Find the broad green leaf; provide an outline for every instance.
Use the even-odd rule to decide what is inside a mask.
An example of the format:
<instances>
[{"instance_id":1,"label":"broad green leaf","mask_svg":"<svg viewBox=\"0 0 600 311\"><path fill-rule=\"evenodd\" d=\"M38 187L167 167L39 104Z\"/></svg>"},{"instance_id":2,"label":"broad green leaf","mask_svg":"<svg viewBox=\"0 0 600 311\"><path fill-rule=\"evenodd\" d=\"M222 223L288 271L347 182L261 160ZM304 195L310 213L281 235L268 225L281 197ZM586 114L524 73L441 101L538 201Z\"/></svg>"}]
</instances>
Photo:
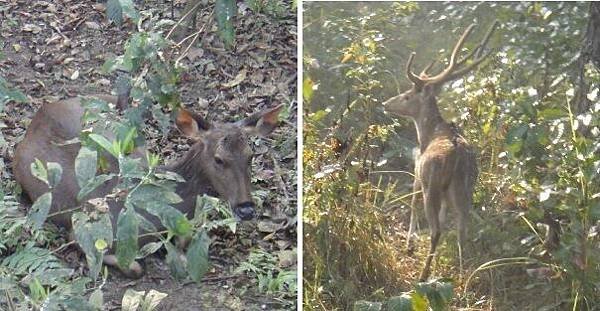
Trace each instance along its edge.
<instances>
[{"instance_id":1,"label":"broad green leaf","mask_svg":"<svg viewBox=\"0 0 600 311\"><path fill-rule=\"evenodd\" d=\"M120 68L121 68L124 58L122 55L117 57L111 58L107 58L101 68L102 73L107 74L112 72Z\"/></svg>"},{"instance_id":2,"label":"broad green leaf","mask_svg":"<svg viewBox=\"0 0 600 311\"><path fill-rule=\"evenodd\" d=\"M134 4L132 0L120 0L121 6L122 4L123 13L130 18L137 24L139 20L140 16L139 12L136 9Z\"/></svg>"},{"instance_id":3,"label":"broad green leaf","mask_svg":"<svg viewBox=\"0 0 600 311\"><path fill-rule=\"evenodd\" d=\"M163 246L163 242L153 242L145 244L140 250L137 258L144 258L151 254L155 253L157 251Z\"/></svg>"},{"instance_id":4,"label":"broad green leaf","mask_svg":"<svg viewBox=\"0 0 600 311\"><path fill-rule=\"evenodd\" d=\"M314 83L308 76L304 78L302 91L303 93L303 97L304 103L308 105L311 101L314 91L313 89Z\"/></svg>"},{"instance_id":5,"label":"broad green leaf","mask_svg":"<svg viewBox=\"0 0 600 311\"><path fill-rule=\"evenodd\" d=\"M562 118L567 116L567 111L564 110L560 108L548 108L542 110L538 112L539 117L540 117L546 120L552 120Z\"/></svg>"},{"instance_id":6,"label":"broad green leaf","mask_svg":"<svg viewBox=\"0 0 600 311\"><path fill-rule=\"evenodd\" d=\"M77 156L75 160L75 173L78 184L80 188L84 188L88 183L92 182L96 174L97 168L97 152L90 149L82 146L79 151Z\"/></svg>"},{"instance_id":7,"label":"broad green leaf","mask_svg":"<svg viewBox=\"0 0 600 311\"><path fill-rule=\"evenodd\" d=\"M33 176L47 184L48 184L48 173L44 164L37 158L36 157L35 161L30 164L31 172Z\"/></svg>"},{"instance_id":8,"label":"broad green leaf","mask_svg":"<svg viewBox=\"0 0 600 311\"><path fill-rule=\"evenodd\" d=\"M123 157L119 157L119 165L120 173L123 178L132 178L141 179L145 174L145 172L142 168L142 160L139 158Z\"/></svg>"},{"instance_id":9,"label":"broad green leaf","mask_svg":"<svg viewBox=\"0 0 600 311\"><path fill-rule=\"evenodd\" d=\"M52 201L52 192L47 192L38 198L34 203L31 208L31 210L28 216L29 221L32 223L34 230L39 230L45 222L50 210Z\"/></svg>"},{"instance_id":10,"label":"broad green leaf","mask_svg":"<svg viewBox=\"0 0 600 311\"><path fill-rule=\"evenodd\" d=\"M453 294L453 285L449 282L441 282L437 280L433 280L431 281L418 283L415 287L416 291L420 294L427 297L427 299L429 302L429 306L434 310L445 310L452 298Z\"/></svg>"},{"instance_id":11,"label":"broad green leaf","mask_svg":"<svg viewBox=\"0 0 600 311\"><path fill-rule=\"evenodd\" d=\"M49 162L47 163L48 183L51 188L56 186L60 181L62 176L62 168L60 164L55 162Z\"/></svg>"},{"instance_id":12,"label":"broad green leaf","mask_svg":"<svg viewBox=\"0 0 600 311\"><path fill-rule=\"evenodd\" d=\"M143 184L130 194L130 198L133 204L139 204L143 205L145 202L149 202L169 204L175 204L179 203L183 201L179 195L172 191L163 187L153 184Z\"/></svg>"},{"instance_id":13,"label":"broad green leaf","mask_svg":"<svg viewBox=\"0 0 600 311\"><path fill-rule=\"evenodd\" d=\"M138 12L135 8L135 6L132 0L109 0L107 3L107 9L106 7L107 16L109 20L114 21L117 25L121 25L123 21L123 16L126 16L130 18L136 23L139 21L140 16Z\"/></svg>"},{"instance_id":14,"label":"broad green leaf","mask_svg":"<svg viewBox=\"0 0 600 311\"><path fill-rule=\"evenodd\" d=\"M408 294L404 294L401 296L396 296L389 298L387 302L385 302L384 306L384 310L389 311L411 311L413 310L412 303L412 299L410 295Z\"/></svg>"},{"instance_id":15,"label":"broad green leaf","mask_svg":"<svg viewBox=\"0 0 600 311\"><path fill-rule=\"evenodd\" d=\"M123 297L122 302L122 311L137 311L144 297L145 292L141 291L136 291L132 289L127 289Z\"/></svg>"},{"instance_id":16,"label":"broad green leaf","mask_svg":"<svg viewBox=\"0 0 600 311\"><path fill-rule=\"evenodd\" d=\"M182 255L179 251L171 242L167 241L165 244L167 251L166 262L170 269L171 274L174 278L179 280L185 278L187 275L185 267L185 264L182 259Z\"/></svg>"},{"instance_id":17,"label":"broad green leaf","mask_svg":"<svg viewBox=\"0 0 600 311\"><path fill-rule=\"evenodd\" d=\"M507 148L511 153L515 154L519 153L522 149L524 140L528 130L528 124L518 124L510 129L507 134L505 142Z\"/></svg>"},{"instance_id":18,"label":"broad green leaf","mask_svg":"<svg viewBox=\"0 0 600 311\"><path fill-rule=\"evenodd\" d=\"M235 34L233 22L237 11L236 0L216 0L215 7L215 16L217 23L220 36L224 43L227 48L232 48L235 42Z\"/></svg>"},{"instance_id":19,"label":"broad green leaf","mask_svg":"<svg viewBox=\"0 0 600 311\"><path fill-rule=\"evenodd\" d=\"M413 311L427 311L428 309L428 304L426 299L422 295L417 292L412 292L411 294L411 298L413 307Z\"/></svg>"},{"instance_id":20,"label":"broad green leaf","mask_svg":"<svg viewBox=\"0 0 600 311\"><path fill-rule=\"evenodd\" d=\"M88 182L85 186L81 188L77 196L77 201L82 201L87 195L106 182L112 179L115 176L112 174L102 174L104 175L99 175L94 177L92 181Z\"/></svg>"},{"instance_id":21,"label":"broad green leaf","mask_svg":"<svg viewBox=\"0 0 600 311\"><path fill-rule=\"evenodd\" d=\"M90 296L88 301L89 301L90 304L98 308L98 309L102 309L104 300L102 291L99 287L98 289L94 290Z\"/></svg>"},{"instance_id":22,"label":"broad green leaf","mask_svg":"<svg viewBox=\"0 0 600 311\"><path fill-rule=\"evenodd\" d=\"M169 205L148 201L143 203L138 201L136 204L137 207L145 210L151 214L157 216L160 220L162 224L174 234L180 236L186 236L190 234L192 230L191 224L185 215L178 210Z\"/></svg>"},{"instance_id":23,"label":"broad green leaf","mask_svg":"<svg viewBox=\"0 0 600 311\"><path fill-rule=\"evenodd\" d=\"M190 276L195 282L199 283L208 270L209 268L209 256L208 252L210 244L210 239L207 235L205 231L197 233L192 240L186 254L187 260L187 270Z\"/></svg>"},{"instance_id":24,"label":"broad green leaf","mask_svg":"<svg viewBox=\"0 0 600 311\"><path fill-rule=\"evenodd\" d=\"M163 299L168 296L168 294L157 291L153 289L151 289L146 295L143 300L141 306L141 310L144 311L151 311L156 310L159 304L162 300Z\"/></svg>"},{"instance_id":25,"label":"broad green leaf","mask_svg":"<svg viewBox=\"0 0 600 311\"><path fill-rule=\"evenodd\" d=\"M104 137L100 135L93 133L88 135L88 137L97 144L116 158L118 158L119 154L119 150L114 149L114 145L108 140Z\"/></svg>"},{"instance_id":26,"label":"broad green leaf","mask_svg":"<svg viewBox=\"0 0 600 311\"><path fill-rule=\"evenodd\" d=\"M133 206L129 206L126 208L122 209L118 217L116 237L116 254L119 266L122 268L127 269L137 256L138 246L139 224L138 217Z\"/></svg>"},{"instance_id":27,"label":"broad green leaf","mask_svg":"<svg viewBox=\"0 0 600 311\"><path fill-rule=\"evenodd\" d=\"M118 25L122 24L123 20L123 9L119 0L109 0L106 5L106 13L109 20L113 21Z\"/></svg>"},{"instance_id":28,"label":"broad green leaf","mask_svg":"<svg viewBox=\"0 0 600 311\"><path fill-rule=\"evenodd\" d=\"M109 214L101 214L97 220L92 220L85 213L77 212L72 215L73 230L76 241L85 254L88 265L90 277L96 279L100 271L102 264L103 252L99 251L96 246L97 240L102 240L110 247L112 246L113 238L113 230Z\"/></svg>"}]
</instances>

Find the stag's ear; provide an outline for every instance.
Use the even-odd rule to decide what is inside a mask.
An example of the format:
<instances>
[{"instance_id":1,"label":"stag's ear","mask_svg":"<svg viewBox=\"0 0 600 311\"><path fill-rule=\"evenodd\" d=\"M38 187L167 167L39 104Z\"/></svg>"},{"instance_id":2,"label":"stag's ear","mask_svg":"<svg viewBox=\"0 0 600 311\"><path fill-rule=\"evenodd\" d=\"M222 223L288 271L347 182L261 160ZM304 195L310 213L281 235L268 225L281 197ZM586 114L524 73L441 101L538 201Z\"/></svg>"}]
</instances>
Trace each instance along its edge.
<instances>
[{"instance_id":1,"label":"stag's ear","mask_svg":"<svg viewBox=\"0 0 600 311\"><path fill-rule=\"evenodd\" d=\"M180 108L177 115L176 120L176 124L178 129L185 135L192 138L197 138L201 135L202 131L208 130L211 126L209 122L208 122L198 115L187 110L183 108Z\"/></svg>"},{"instance_id":2,"label":"stag's ear","mask_svg":"<svg viewBox=\"0 0 600 311\"><path fill-rule=\"evenodd\" d=\"M238 122L238 125L242 127L246 131L250 133L255 134L262 136L266 136L274 130L277 125L278 121L278 117L280 112L283 107L283 103L275 107L259 112L252 115L245 119Z\"/></svg>"}]
</instances>

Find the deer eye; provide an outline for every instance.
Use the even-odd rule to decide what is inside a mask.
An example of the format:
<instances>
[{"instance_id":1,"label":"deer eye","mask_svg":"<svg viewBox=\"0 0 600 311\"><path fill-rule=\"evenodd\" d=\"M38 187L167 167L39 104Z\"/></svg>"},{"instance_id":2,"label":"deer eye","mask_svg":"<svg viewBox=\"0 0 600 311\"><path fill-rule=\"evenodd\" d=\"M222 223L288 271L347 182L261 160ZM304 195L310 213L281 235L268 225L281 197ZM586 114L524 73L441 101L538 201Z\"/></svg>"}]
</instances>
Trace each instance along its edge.
<instances>
[{"instance_id":1,"label":"deer eye","mask_svg":"<svg viewBox=\"0 0 600 311\"><path fill-rule=\"evenodd\" d=\"M219 158L221 157L215 156L214 161L215 159L216 164L221 166L225 164L224 163L223 159Z\"/></svg>"}]
</instances>

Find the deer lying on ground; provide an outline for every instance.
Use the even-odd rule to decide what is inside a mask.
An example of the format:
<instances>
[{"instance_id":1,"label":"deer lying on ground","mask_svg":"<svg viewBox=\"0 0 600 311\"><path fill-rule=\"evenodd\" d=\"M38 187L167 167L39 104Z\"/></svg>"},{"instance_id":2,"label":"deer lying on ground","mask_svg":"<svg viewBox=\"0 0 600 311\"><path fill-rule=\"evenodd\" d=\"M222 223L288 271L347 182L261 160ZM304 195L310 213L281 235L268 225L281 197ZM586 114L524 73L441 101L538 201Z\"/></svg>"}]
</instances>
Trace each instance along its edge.
<instances>
[{"instance_id":1,"label":"deer lying on ground","mask_svg":"<svg viewBox=\"0 0 600 311\"><path fill-rule=\"evenodd\" d=\"M472 196L478 172L475 154L471 147L454 124L446 122L442 117L437 106L436 99L444 83L462 77L482 62L491 53L481 54L496 25L494 23L479 46L466 55L463 59L457 61L457 55L461 50L465 40L475 27L471 24L460 37L453 50L447 67L440 73L434 76L429 76L428 72L435 62L425 68L418 77L411 68L415 53L410 54L406 68L407 77L412 81L413 86L409 91L391 98L384 103L385 111L397 115L411 118L415 123L421 155L416 159L410 222L407 243L408 249L412 251L412 241L416 226L416 214L417 194L421 191L427 221L430 229L431 243L425 266L420 275L420 280L425 280L429 277L431 261L434 256L445 218L447 205L457 212L459 255L462 261L462 248L465 242L469 212L472 204ZM472 62L466 66L465 63L472 58Z\"/></svg>"},{"instance_id":2,"label":"deer lying on ground","mask_svg":"<svg viewBox=\"0 0 600 311\"><path fill-rule=\"evenodd\" d=\"M253 153L248 143L248 134L267 135L276 127L281 106L257 113L243 120L233 123L210 123L199 116L180 107L176 122L178 129L185 135L192 138L194 142L187 153L169 165L159 168L176 173L184 178L185 182L177 184L176 192L184 200L174 207L189 216L193 216L197 195L214 193L229 203L237 217L243 220L253 219L254 213L254 205L251 195L250 167ZM50 190L47 185L33 176L29 165L37 158L44 163L57 161L62 167L63 171L61 181L52 189L53 197L50 214L72 209L89 199L106 196L116 185L116 178L104 183L80 202L76 199L80 189L76 179L74 163L82 144L60 144L80 136L82 128L80 121L84 112L79 98L72 98L61 102L46 104L42 106L32 119L24 138L17 147L13 164L15 178L32 202ZM71 212L58 214L48 219L60 227L71 229ZM116 231L119 212L124 207L122 203L110 208L113 226ZM122 270L127 276L140 276L142 272L141 266L134 261L129 271ZM123 100L110 96L94 96L114 104L122 104ZM115 255L106 255L104 262L108 265L116 265ZM165 228L157 218L149 218L159 231ZM118 172L116 161L112 157L111 172Z\"/></svg>"}]
</instances>

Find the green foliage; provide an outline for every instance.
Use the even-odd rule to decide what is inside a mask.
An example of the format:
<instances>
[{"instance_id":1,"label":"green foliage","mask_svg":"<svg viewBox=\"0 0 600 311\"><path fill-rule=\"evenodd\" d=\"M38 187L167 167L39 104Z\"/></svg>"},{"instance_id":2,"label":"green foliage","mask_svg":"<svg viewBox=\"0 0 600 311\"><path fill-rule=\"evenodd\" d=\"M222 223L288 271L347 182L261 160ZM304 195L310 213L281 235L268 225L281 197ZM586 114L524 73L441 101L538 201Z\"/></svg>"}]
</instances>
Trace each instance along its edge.
<instances>
[{"instance_id":1,"label":"green foliage","mask_svg":"<svg viewBox=\"0 0 600 311\"><path fill-rule=\"evenodd\" d=\"M51 205L52 199L52 192L47 192L36 200L32 206L28 216L28 221L31 223L34 230L39 230L44 223L49 213Z\"/></svg>"},{"instance_id":2,"label":"green foliage","mask_svg":"<svg viewBox=\"0 0 600 311\"><path fill-rule=\"evenodd\" d=\"M4 78L0 77L0 112L2 112L5 104L9 101L23 102L27 102L26 96L21 92L15 89L11 88L7 81Z\"/></svg>"},{"instance_id":3,"label":"green foliage","mask_svg":"<svg viewBox=\"0 0 600 311\"><path fill-rule=\"evenodd\" d=\"M132 0L108 0L106 9L107 15L109 20L114 21L117 25L121 25L124 19L124 16L131 18L137 25L138 21L139 23L140 15L135 8L135 6Z\"/></svg>"},{"instance_id":4,"label":"green foliage","mask_svg":"<svg viewBox=\"0 0 600 311\"><path fill-rule=\"evenodd\" d=\"M250 8L250 9L256 13L263 13L276 18L279 18L285 15L286 11L291 8L286 7L286 2L282 1L272 0L246 0L245 2ZM296 10L297 3L293 2L291 5L292 10Z\"/></svg>"},{"instance_id":5,"label":"green foliage","mask_svg":"<svg viewBox=\"0 0 600 311\"><path fill-rule=\"evenodd\" d=\"M278 260L276 256L259 249L251 252L246 261L242 262L236 270L236 273L245 272L256 277L258 284L259 290L270 293L277 293L288 297L295 295L297 288L297 275L295 270L282 269L278 264Z\"/></svg>"},{"instance_id":6,"label":"green foliage","mask_svg":"<svg viewBox=\"0 0 600 311\"><path fill-rule=\"evenodd\" d=\"M377 64L384 59L380 55L384 50L382 31L390 20L399 21L415 9L414 4L377 4L369 7L370 15L365 15L352 10L344 11L331 10L328 3L323 5L325 16L318 17L321 5L317 4L308 11L307 25L311 23L312 12L316 13L313 20L324 27L307 28L304 34L306 39L304 61L306 65L303 96L309 112L304 118L304 196L305 286L304 307L310 309L320 309L321 304L331 308L351 308L357 300L369 298L372 293L382 288L387 292L399 290L397 282L403 275L397 260L402 255L397 252L398 245L392 245L385 239L387 210L399 202L392 197L395 185L383 183L383 179L375 179L376 186L369 183L378 161L378 146L387 144L392 134L390 127L375 124L385 117L377 105L381 82L373 77L380 73ZM319 68L336 64L344 72L327 72ZM324 53L321 41L326 42L333 53ZM378 308L378 303L364 308ZM332 99L340 104L328 104Z\"/></svg>"},{"instance_id":7,"label":"green foliage","mask_svg":"<svg viewBox=\"0 0 600 311\"><path fill-rule=\"evenodd\" d=\"M192 240L186 254L187 264L188 262L187 269L191 279L199 283L203 277L209 269L209 261L208 263L209 256L208 252L210 244L210 239L207 235L206 232L202 231L197 233Z\"/></svg>"},{"instance_id":8,"label":"green foliage","mask_svg":"<svg viewBox=\"0 0 600 311\"><path fill-rule=\"evenodd\" d=\"M147 292L128 289L125 293L123 298L122 305L122 311L151 311L156 309L161 300L165 298L167 294L159 292L155 290L151 290Z\"/></svg>"},{"instance_id":9,"label":"green foliage","mask_svg":"<svg viewBox=\"0 0 600 311\"><path fill-rule=\"evenodd\" d=\"M116 241L116 255L120 266L125 269L129 267L135 259L137 255L138 248L139 220L133 206L128 204L120 211L117 222Z\"/></svg>"},{"instance_id":10,"label":"green foliage","mask_svg":"<svg viewBox=\"0 0 600 311\"><path fill-rule=\"evenodd\" d=\"M5 255L8 250L14 248L19 245L21 241L19 238L25 229L26 225L28 222L26 217L24 217L19 209L19 205L14 196L5 195L4 190L0 187L0 254Z\"/></svg>"},{"instance_id":11,"label":"green foliage","mask_svg":"<svg viewBox=\"0 0 600 311\"><path fill-rule=\"evenodd\" d=\"M431 281L418 283L413 291L401 293L400 295L391 297L384 302L380 302L358 301L354 303L353 310L360 311L364 310L385 311L424 311L433 310L435 311L448 310L453 296L453 285L449 282L433 280Z\"/></svg>"},{"instance_id":12,"label":"green foliage","mask_svg":"<svg viewBox=\"0 0 600 311\"><path fill-rule=\"evenodd\" d=\"M74 236L75 239L85 254L88 265L90 271L89 274L92 278L96 279L102 266L102 261L103 255L107 250L107 248L112 246L113 240L113 231L111 221L109 214L102 214L96 219L91 218L85 213L81 212L77 212L72 215L72 220Z\"/></svg>"},{"instance_id":13,"label":"green foliage","mask_svg":"<svg viewBox=\"0 0 600 311\"><path fill-rule=\"evenodd\" d=\"M235 43L235 39L234 20L236 15L237 9L236 0L216 0L215 9L215 16L219 30L219 34L224 43L226 47L231 49Z\"/></svg>"},{"instance_id":14,"label":"green foliage","mask_svg":"<svg viewBox=\"0 0 600 311\"><path fill-rule=\"evenodd\" d=\"M412 148L416 139L412 124L403 119L392 119L381 113L381 102L411 87L404 77L404 65L411 51L417 51L414 68L417 72L433 59L444 63L459 33L474 21L482 29L497 18L501 26L487 45L496 50L490 60L461 79L448 83L437 99L445 119L459 124L466 138L477 148L481 175L474 198L476 210L470 238L478 247L470 252L476 266L497 258L531 256L542 268L549 267L554 276L542 282L527 276L520 270L497 267L493 275L480 275L473 292L452 303L461 307L484 295L497 294L496 288L507 288L506 301L489 302L493 309L554 308L592 310L600 305L597 296L599 274L597 223L599 200L599 151L598 91L600 83L598 68L588 65L580 72L577 67L589 4L559 2L517 3L365 3L309 3L305 12L305 84L310 81L312 91L305 99L305 179L305 249L309 259L305 261L305 308L346 307L349 300L367 299L377 291L395 292L396 288L384 284L370 289L371 280L356 278L358 268L347 272L335 265L340 260L355 257L365 258L383 252L357 248L361 242L376 240L371 236L346 231L348 226L366 226L371 221L380 221L382 229L375 236L381 236L383 246L401 248L402 242L390 232L400 221L394 214L372 219L371 215L387 210L381 200L388 186L396 186L391 206L409 206L404 198L410 191L411 177L396 173L391 177L376 178L378 171L412 171ZM558 225L559 241L554 247L544 235L552 220ZM483 34L477 29L464 46L469 51ZM379 190L366 200L349 200L370 188ZM579 75L591 86L581 101ZM345 266L371 267L366 263L346 262ZM514 287L515 278L527 286L523 289ZM526 303L517 298L524 295L531 297ZM394 268L386 268L385 273L394 275ZM404 280L407 272L397 277ZM333 244L344 245L334 249Z\"/></svg>"},{"instance_id":15,"label":"green foliage","mask_svg":"<svg viewBox=\"0 0 600 311\"><path fill-rule=\"evenodd\" d=\"M168 120L159 107L166 107L174 108L179 106L179 96L177 92L177 84L179 80L179 70L166 55L170 55L167 42L161 34L161 30L157 28L149 31L140 32L133 34L126 44L124 54L113 59L107 59L102 69L107 73L111 73L118 69L129 73L131 78L121 77L118 81L117 89L131 85L131 95L133 100L139 103L138 107L129 107L126 113L129 122L137 126L141 124L144 115L150 113L158 120ZM152 103L159 103L158 107L154 107Z\"/></svg>"}]
</instances>

